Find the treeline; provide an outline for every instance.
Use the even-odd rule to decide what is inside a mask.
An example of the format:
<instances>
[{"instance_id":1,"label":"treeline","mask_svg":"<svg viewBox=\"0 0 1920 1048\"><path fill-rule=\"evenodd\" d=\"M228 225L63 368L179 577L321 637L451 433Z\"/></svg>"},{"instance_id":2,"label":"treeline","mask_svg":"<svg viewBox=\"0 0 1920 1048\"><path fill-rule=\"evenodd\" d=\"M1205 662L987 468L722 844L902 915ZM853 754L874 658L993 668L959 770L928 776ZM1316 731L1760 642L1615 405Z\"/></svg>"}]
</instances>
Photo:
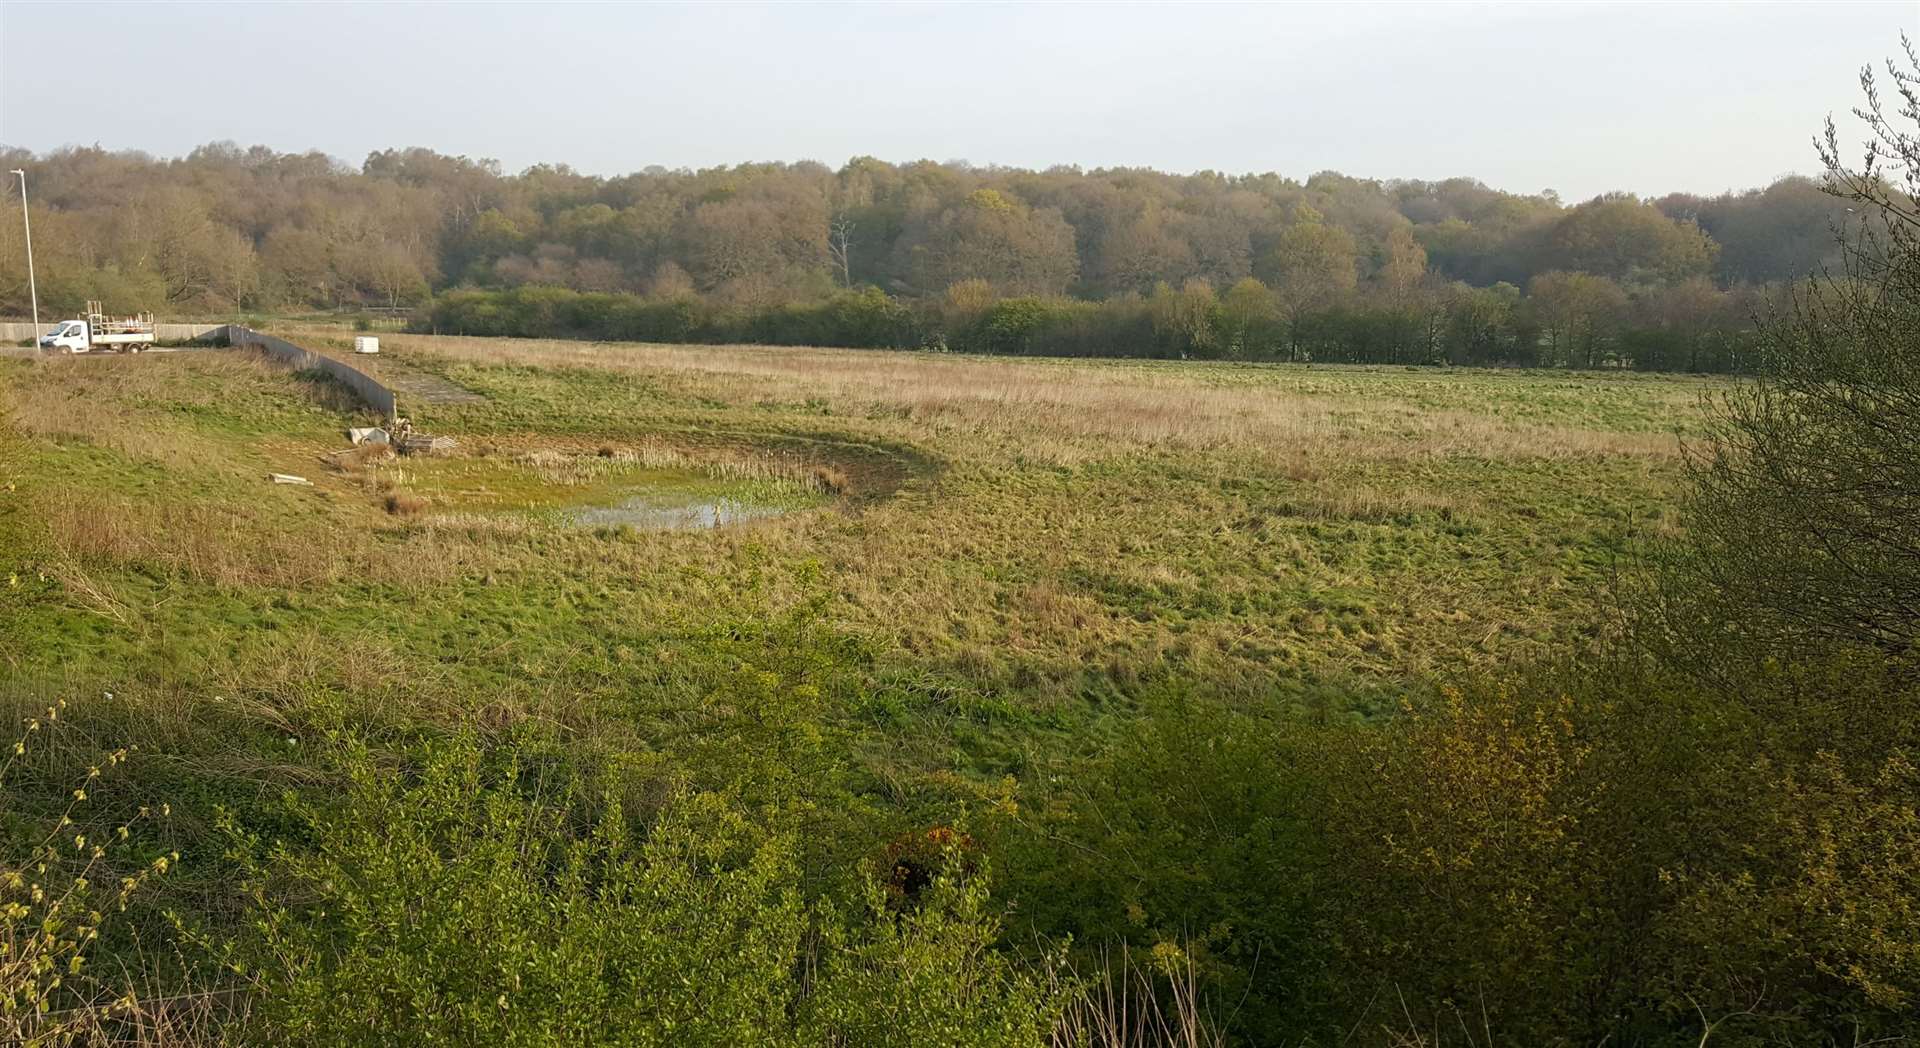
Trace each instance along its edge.
<instances>
[{"instance_id":1,"label":"treeline","mask_svg":"<svg viewBox=\"0 0 1920 1048\"><path fill-rule=\"evenodd\" d=\"M1486 289L1455 285L1418 299L1356 300L1309 309L1287 309L1283 297L1251 276L1220 293L1202 281L1094 302L1061 296L997 298L983 281L964 281L931 301L893 298L876 288L837 292L818 300L751 309L729 309L691 294L664 300L629 294L532 287L498 291L458 290L441 295L415 327L423 331L469 335L720 344L741 343L932 349L1001 354L1435 365L1617 367L1680 371L1743 371L1755 366L1760 342L1754 319L1776 303L1758 288L1723 293L1700 280L1630 295L1608 281L1577 273L1548 273L1537 279L1531 297L1505 282Z\"/></svg>"},{"instance_id":2,"label":"treeline","mask_svg":"<svg viewBox=\"0 0 1920 1048\"><path fill-rule=\"evenodd\" d=\"M1672 347L1706 330L1721 343L1743 337L1752 296L1829 264L1841 205L1810 178L1784 178L1763 189L1712 197L1607 195L1569 207L1552 194L1508 194L1464 178L1436 182L1363 180L1325 171L1302 182L1278 176L1059 168L1042 171L855 159L836 170L809 162L593 177L545 164L508 176L494 163L412 149L374 153L356 170L327 157L215 143L174 161L97 149L0 150L7 166L28 169L42 302L58 313L90 299L177 314L425 306L449 291L542 288L640 297L699 314L699 336L806 342L815 317L844 312L847 294L877 290L917 318L909 332L863 345L929 340L1038 352L1169 353L1362 359L1463 359L1736 367L1737 350ZM0 223L0 312L25 313L29 297L18 223ZM1004 299L1018 335L985 337L953 322ZM1173 307L1186 329L1099 342ZM1453 326L1455 348L1442 352L1440 329Z\"/></svg>"}]
</instances>

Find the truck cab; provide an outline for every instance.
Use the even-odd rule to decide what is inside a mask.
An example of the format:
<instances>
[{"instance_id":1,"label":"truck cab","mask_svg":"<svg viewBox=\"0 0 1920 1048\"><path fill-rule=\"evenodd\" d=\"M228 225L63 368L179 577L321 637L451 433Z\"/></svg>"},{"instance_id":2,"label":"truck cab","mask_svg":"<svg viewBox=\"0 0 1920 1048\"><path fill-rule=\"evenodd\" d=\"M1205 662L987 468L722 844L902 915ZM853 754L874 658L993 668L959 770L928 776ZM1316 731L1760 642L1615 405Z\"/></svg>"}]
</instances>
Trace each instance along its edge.
<instances>
[{"instance_id":1,"label":"truck cab","mask_svg":"<svg viewBox=\"0 0 1920 1048\"><path fill-rule=\"evenodd\" d=\"M91 348L88 323L84 320L67 320L57 325L49 332L40 338L39 345L41 349L54 352L77 353L88 352Z\"/></svg>"}]
</instances>

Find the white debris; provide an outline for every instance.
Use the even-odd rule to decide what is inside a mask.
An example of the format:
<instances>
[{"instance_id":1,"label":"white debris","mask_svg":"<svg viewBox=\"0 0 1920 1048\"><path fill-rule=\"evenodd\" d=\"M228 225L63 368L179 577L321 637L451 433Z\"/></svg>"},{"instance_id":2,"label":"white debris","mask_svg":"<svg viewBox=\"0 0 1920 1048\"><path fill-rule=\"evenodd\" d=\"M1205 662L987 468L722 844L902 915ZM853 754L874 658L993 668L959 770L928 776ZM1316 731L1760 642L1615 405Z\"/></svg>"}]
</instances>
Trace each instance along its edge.
<instances>
[{"instance_id":1,"label":"white debris","mask_svg":"<svg viewBox=\"0 0 1920 1048\"><path fill-rule=\"evenodd\" d=\"M365 428L349 428L347 433L352 444L357 445L368 444L383 445L391 443L391 436L386 429L378 427L367 427Z\"/></svg>"},{"instance_id":2,"label":"white debris","mask_svg":"<svg viewBox=\"0 0 1920 1048\"><path fill-rule=\"evenodd\" d=\"M312 482L302 476L275 473L268 474L272 482L276 484L305 485L310 487Z\"/></svg>"}]
</instances>

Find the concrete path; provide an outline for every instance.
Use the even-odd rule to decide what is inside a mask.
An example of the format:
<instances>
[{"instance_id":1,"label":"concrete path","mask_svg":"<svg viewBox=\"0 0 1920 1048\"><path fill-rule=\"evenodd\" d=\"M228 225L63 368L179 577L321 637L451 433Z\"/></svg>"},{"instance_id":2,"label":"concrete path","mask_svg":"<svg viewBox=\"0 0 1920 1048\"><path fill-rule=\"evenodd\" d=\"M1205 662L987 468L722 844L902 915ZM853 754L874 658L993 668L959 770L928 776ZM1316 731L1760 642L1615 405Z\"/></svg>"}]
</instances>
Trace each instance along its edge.
<instances>
[{"instance_id":1,"label":"concrete path","mask_svg":"<svg viewBox=\"0 0 1920 1048\"><path fill-rule=\"evenodd\" d=\"M442 377L410 367L387 354L359 354L329 346L309 350L339 361L369 376L395 393L402 403L453 404L485 402L487 397Z\"/></svg>"},{"instance_id":2,"label":"concrete path","mask_svg":"<svg viewBox=\"0 0 1920 1048\"><path fill-rule=\"evenodd\" d=\"M431 404L479 403L488 400L485 396L461 386L443 377L411 368L392 359L377 355L345 354L338 358L365 372L395 392L403 403L413 401Z\"/></svg>"}]
</instances>

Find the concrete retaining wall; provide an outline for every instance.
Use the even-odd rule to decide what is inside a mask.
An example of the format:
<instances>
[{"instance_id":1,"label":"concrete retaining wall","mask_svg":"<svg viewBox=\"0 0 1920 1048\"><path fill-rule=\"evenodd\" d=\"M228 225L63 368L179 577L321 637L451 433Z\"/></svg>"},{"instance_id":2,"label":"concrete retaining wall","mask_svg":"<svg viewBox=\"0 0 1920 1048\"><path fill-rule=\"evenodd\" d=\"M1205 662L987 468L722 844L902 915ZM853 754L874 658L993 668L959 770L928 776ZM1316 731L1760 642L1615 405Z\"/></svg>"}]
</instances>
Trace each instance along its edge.
<instances>
[{"instance_id":1,"label":"concrete retaining wall","mask_svg":"<svg viewBox=\"0 0 1920 1048\"><path fill-rule=\"evenodd\" d=\"M163 342L187 341L218 332L229 326L219 324L157 323L155 327L156 338ZM32 322L0 322L0 341L15 342L37 338ZM41 323L39 332L43 334L57 325L58 320ZM70 319L62 316L59 320Z\"/></svg>"},{"instance_id":2,"label":"concrete retaining wall","mask_svg":"<svg viewBox=\"0 0 1920 1048\"><path fill-rule=\"evenodd\" d=\"M269 355L303 369L317 369L327 373L352 389L392 423L399 417L396 393L368 375L343 362L298 346L285 340L258 332L240 325L223 325L231 346L256 346Z\"/></svg>"}]
</instances>

